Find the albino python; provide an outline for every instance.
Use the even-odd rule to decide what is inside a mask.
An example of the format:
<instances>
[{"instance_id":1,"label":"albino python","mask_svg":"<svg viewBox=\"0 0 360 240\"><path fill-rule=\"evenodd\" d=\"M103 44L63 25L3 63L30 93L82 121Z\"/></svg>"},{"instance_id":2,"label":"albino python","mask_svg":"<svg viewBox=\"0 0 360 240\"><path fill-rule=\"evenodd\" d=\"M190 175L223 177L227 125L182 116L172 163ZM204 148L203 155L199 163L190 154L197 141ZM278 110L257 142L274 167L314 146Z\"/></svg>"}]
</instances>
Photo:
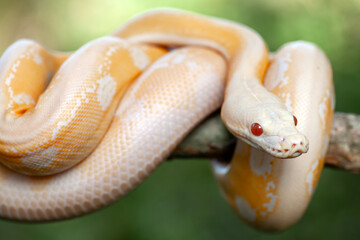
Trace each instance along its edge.
<instances>
[{"instance_id":1,"label":"albino python","mask_svg":"<svg viewBox=\"0 0 360 240\"><path fill-rule=\"evenodd\" d=\"M90 42L72 54L48 51L32 40L19 40L7 49L0 61L0 210L0 217L24 221L47 221L78 216L101 208L117 200L135 187L151 173L196 124L222 105L221 114L226 127L239 139L233 158L229 164L213 161L213 168L225 197L241 218L253 226L267 230L281 230L291 225L302 216L318 181L329 139L334 103L331 66L322 51L313 44L300 41L284 45L270 60L267 46L256 32L240 24L176 10L162 9L147 12L133 18L110 37L104 37Z\"/></svg>"}]
</instances>

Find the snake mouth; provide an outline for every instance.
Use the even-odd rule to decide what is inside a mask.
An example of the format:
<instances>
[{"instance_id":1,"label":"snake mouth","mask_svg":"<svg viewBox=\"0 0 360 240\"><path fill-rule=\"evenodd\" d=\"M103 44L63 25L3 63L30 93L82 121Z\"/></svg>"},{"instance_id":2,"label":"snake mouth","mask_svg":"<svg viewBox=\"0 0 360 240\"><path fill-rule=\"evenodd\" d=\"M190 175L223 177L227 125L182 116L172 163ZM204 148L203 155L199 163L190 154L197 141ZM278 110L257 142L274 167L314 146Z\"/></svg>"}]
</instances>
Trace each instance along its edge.
<instances>
[{"instance_id":1,"label":"snake mouth","mask_svg":"<svg viewBox=\"0 0 360 240\"><path fill-rule=\"evenodd\" d=\"M260 141L255 142L254 139L251 139L244 137L241 138L242 141L257 149L262 150L275 157L284 159L287 158L294 158L298 157L302 154L308 152L309 148L309 141L304 135L300 133L294 134L281 137L276 135L266 136Z\"/></svg>"},{"instance_id":2,"label":"snake mouth","mask_svg":"<svg viewBox=\"0 0 360 240\"><path fill-rule=\"evenodd\" d=\"M304 135L300 134L293 134L295 135L291 135L284 137L276 137L280 140L278 142L271 147L266 147L265 151L274 156L278 158L294 158L299 156L304 153L308 152L309 148L309 144L308 140Z\"/></svg>"},{"instance_id":3,"label":"snake mouth","mask_svg":"<svg viewBox=\"0 0 360 240\"><path fill-rule=\"evenodd\" d=\"M292 149L284 148L286 149L281 149L271 148L267 150L268 153L278 158L294 158L299 156L302 154L307 152L308 150L308 148L304 147L294 146L294 148Z\"/></svg>"}]
</instances>

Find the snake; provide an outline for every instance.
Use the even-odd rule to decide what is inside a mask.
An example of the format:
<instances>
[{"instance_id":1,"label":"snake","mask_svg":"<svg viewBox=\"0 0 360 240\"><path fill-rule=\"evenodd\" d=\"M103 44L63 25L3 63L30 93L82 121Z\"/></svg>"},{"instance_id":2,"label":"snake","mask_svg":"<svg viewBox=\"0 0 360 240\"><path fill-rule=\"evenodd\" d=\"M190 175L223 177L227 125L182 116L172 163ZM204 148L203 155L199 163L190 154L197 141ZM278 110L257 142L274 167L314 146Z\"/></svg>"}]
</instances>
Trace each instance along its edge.
<instances>
[{"instance_id":1,"label":"snake","mask_svg":"<svg viewBox=\"0 0 360 240\"><path fill-rule=\"evenodd\" d=\"M226 163L214 159L211 164L222 194L238 215L247 223L257 228L272 231L285 229L295 223L303 214L312 196L321 172L328 143L334 107L334 94L331 65L322 50L314 44L303 41L287 43L276 54L270 54L266 44L259 34L247 26L226 20L176 9L155 9L140 14L132 18L111 35L92 40L74 52L68 53L49 50L32 40L22 39L15 42L5 51L0 61L0 217L20 221L52 221L80 216L108 206L138 186L171 152L192 129L210 114L221 107L221 117L228 130L239 139L232 159Z\"/></svg>"}]
</instances>

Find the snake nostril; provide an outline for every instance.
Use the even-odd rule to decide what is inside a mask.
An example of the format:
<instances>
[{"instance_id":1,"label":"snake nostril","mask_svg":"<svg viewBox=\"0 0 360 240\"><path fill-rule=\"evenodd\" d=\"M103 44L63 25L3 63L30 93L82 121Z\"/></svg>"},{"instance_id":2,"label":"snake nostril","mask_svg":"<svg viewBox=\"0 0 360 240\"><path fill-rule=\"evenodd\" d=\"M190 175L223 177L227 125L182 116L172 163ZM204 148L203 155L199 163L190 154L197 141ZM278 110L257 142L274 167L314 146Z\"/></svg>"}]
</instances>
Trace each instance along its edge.
<instances>
[{"instance_id":1,"label":"snake nostril","mask_svg":"<svg viewBox=\"0 0 360 240\"><path fill-rule=\"evenodd\" d=\"M294 148L296 145L297 144L292 144L292 148Z\"/></svg>"},{"instance_id":2,"label":"snake nostril","mask_svg":"<svg viewBox=\"0 0 360 240\"><path fill-rule=\"evenodd\" d=\"M288 149L284 149L285 152L288 152L290 150Z\"/></svg>"},{"instance_id":3,"label":"snake nostril","mask_svg":"<svg viewBox=\"0 0 360 240\"><path fill-rule=\"evenodd\" d=\"M300 145L303 146L303 142L301 140Z\"/></svg>"},{"instance_id":4,"label":"snake nostril","mask_svg":"<svg viewBox=\"0 0 360 240\"><path fill-rule=\"evenodd\" d=\"M283 151L279 150L277 150L278 153L279 151L279 153Z\"/></svg>"}]
</instances>

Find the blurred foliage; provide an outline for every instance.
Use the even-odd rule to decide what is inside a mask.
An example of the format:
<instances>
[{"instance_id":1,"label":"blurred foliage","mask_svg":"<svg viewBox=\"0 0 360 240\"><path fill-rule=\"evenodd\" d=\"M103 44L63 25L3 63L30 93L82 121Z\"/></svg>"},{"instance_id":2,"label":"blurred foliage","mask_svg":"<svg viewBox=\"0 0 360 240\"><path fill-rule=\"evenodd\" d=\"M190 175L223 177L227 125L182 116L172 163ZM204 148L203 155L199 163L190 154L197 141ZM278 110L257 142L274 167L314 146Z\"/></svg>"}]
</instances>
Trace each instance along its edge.
<instances>
[{"instance_id":1,"label":"blurred foliage","mask_svg":"<svg viewBox=\"0 0 360 240\"><path fill-rule=\"evenodd\" d=\"M185 239L189 240L238 239L360 239L360 189L358 185L359 177L349 173L327 169L323 173L318 188L306 213L299 223L287 231L276 234L268 234L256 231L241 222L221 197L206 161L171 161L164 164L137 189L113 205L103 210L81 218L53 223L27 224L0 220L0 239L88 239ZM75 50L90 40L110 33L132 16L142 11L156 7L175 7L224 18L243 23L255 29L262 35L269 45L270 50L274 51L286 42L300 39L314 42L324 50L332 62L336 86L337 100L336 111L342 111L360 113L360 67L360 0L293 0L255 0L251 1L221 0L98 0L0 0L0 52L18 38L32 38L52 49L67 51Z\"/></svg>"}]
</instances>

